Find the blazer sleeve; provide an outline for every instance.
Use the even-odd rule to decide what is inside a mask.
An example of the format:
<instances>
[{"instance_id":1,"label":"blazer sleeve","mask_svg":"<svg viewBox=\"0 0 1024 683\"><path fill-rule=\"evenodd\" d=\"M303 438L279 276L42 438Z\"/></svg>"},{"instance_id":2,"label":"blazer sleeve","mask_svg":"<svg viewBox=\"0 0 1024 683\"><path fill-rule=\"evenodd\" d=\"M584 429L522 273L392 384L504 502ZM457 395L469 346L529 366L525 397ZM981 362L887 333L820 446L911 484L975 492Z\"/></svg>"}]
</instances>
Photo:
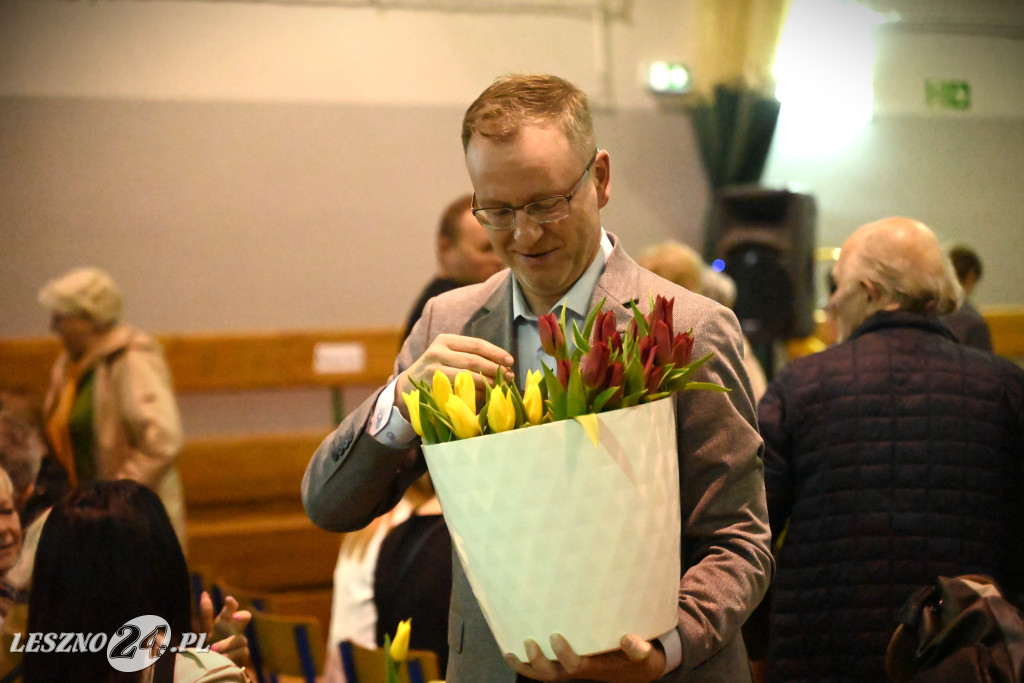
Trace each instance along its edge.
<instances>
[{"instance_id":1,"label":"blazer sleeve","mask_svg":"<svg viewBox=\"0 0 1024 683\"><path fill-rule=\"evenodd\" d=\"M740 628L764 596L774 572L762 466L759 456L762 446L751 397L750 383L743 368L743 340L735 314L722 306L704 308L693 323L695 338L694 358L713 351L715 355L701 368L698 379L731 388L730 393L704 390L679 392L676 396L678 456L680 461L682 520L682 575L679 596L679 625L683 646L682 670L690 670L704 662L740 636Z\"/></svg>"},{"instance_id":2,"label":"blazer sleeve","mask_svg":"<svg viewBox=\"0 0 1024 683\"><path fill-rule=\"evenodd\" d=\"M426 324L422 319L404 343L387 384L376 391L342 421L340 425L324 439L309 462L302 483L302 499L307 514L316 525L329 531L344 532L363 528L375 518L393 508L410 484L426 471L426 464L417 442L409 448L395 449L380 443L368 433L368 425L381 392L426 349Z\"/></svg>"}]
</instances>

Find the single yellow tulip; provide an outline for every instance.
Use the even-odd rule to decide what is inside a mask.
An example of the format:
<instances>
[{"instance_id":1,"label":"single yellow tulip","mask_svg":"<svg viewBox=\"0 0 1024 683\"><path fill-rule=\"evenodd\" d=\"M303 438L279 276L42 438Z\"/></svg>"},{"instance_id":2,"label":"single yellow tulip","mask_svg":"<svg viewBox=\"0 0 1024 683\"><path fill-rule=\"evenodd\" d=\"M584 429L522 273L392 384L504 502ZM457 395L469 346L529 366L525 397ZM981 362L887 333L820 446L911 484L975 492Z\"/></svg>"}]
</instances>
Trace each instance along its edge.
<instances>
[{"instance_id":1,"label":"single yellow tulip","mask_svg":"<svg viewBox=\"0 0 1024 683\"><path fill-rule=\"evenodd\" d=\"M515 427L515 410L510 398L501 387L495 386L491 391L490 401L487 410L487 420L490 427L493 432L498 433L510 430Z\"/></svg>"},{"instance_id":2,"label":"single yellow tulip","mask_svg":"<svg viewBox=\"0 0 1024 683\"><path fill-rule=\"evenodd\" d=\"M464 370L459 372L456 376L454 386L455 392L466 404L475 415L476 411L476 390L472 375L469 371Z\"/></svg>"},{"instance_id":3,"label":"single yellow tulip","mask_svg":"<svg viewBox=\"0 0 1024 683\"><path fill-rule=\"evenodd\" d=\"M411 618L400 622L397 628L395 636L391 643L390 650L390 654L393 660L399 662L404 662L408 659L408 655L411 626Z\"/></svg>"},{"instance_id":4,"label":"single yellow tulip","mask_svg":"<svg viewBox=\"0 0 1024 683\"><path fill-rule=\"evenodd\" d=\"M404 393L403 397L409 412L411 424L414 430L420 437L424 436L421 420L420 411L420 393L418 389L414 389L413 391Z\"/></svg>"},{"instance_id":5,"label":"single yellow tulip","mask_svg":"<svg viewBox=\"0 0 1024 683\"><path fill-rule=\"evenodd\" d=\"M476 415L469 408L464 401L457 396L451 395L448 399L444 409L452 424L456 436L460 439L466 439L479 435L481 432L479 423Z\"/></svg>"},{"instance_id":6,"label":"single yellow tulip","mask_svg":"<svg viewBox=\"0 0 1024 683\"><path fill-rule=\"evenodd\" d=\"M540 390L539 381L535 382L532 383L528 374L526 389L523 398L523 406L526 414L526 418L529 423L535 425L539 425L543 418L543 401ZM535 374L539 380L540 374L539 372Z\"/></svg>"},{"instance_id":7,"label":"single yellow tulip","mask_svg":"<svg viewBox=\"0 0 1024 683\"><path fill-rule=\"evenodd\" d=\"M433 376L432 387L432 395L438 407L443 409L452 393L452 386L450 381L447 376L441 370L437 370Z\"/></svg>"}]
</instances>

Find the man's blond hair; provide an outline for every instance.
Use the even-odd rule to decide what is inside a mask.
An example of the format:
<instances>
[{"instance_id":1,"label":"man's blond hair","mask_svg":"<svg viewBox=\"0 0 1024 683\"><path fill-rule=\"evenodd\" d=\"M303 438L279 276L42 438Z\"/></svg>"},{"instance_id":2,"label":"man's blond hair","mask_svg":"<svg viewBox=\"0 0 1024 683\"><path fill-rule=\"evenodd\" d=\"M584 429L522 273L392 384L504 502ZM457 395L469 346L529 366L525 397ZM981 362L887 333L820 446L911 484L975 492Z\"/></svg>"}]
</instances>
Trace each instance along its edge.
<instances>
[{"instance_id":1,"label":"man's blond hair","mask_svg":"<svg viewBox=\"0 0 1024 683\"><path fill-rule=\"evenodd\" d=\"M592 119L586 94L572 83L554 75L513 74L500 77L479 95L466 111L462 127L462 143L465 151L474 133L503 142L513 140L524 125L554 124L562 131L583 160L589 157L596 148Z\"/></svg>"}]
</instances>

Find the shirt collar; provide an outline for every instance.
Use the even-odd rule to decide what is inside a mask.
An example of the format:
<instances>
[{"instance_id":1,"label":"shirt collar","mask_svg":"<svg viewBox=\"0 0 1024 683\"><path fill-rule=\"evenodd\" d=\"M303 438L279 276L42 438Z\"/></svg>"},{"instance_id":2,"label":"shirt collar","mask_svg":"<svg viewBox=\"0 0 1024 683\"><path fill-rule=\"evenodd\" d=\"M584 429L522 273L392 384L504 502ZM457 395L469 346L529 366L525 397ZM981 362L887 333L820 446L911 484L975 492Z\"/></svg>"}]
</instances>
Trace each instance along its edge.
<instances>
[{"instance_id":1,"label":"shirt collar","mask_svg":"<svg viewBox=\"0 0 1024 683\"><path fill-rule=\"evenodd\" d=\"M559 312L565 303L568 310L583 318L588 314L590 305L594 290L613 248L610 239L602 226L600 246L593 260L589 266L568 291L552 308L552 312ZM539 316L532 312L517 280L513 276L513 319L537 320Z\"/></svg>"}]
</instances>

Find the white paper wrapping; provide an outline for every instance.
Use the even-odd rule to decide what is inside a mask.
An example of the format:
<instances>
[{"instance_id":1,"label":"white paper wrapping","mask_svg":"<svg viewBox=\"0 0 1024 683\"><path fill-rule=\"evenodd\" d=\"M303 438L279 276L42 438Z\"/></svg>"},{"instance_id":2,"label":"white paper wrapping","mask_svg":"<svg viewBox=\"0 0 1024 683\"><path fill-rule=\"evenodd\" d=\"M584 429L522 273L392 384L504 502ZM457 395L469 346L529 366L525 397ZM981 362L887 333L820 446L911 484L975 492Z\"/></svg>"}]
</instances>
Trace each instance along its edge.
<instances>
[{"instance_id":1,"label":"white paper wrapping","mask_svg":"<svg viewBox=\"0 0 1024 683\"><path fill-rule=\"evenodd\" d=\"M579 655L618 649L621 636L630 632L650 640L676 626L680 567L680 523L679 482L673 401L665 399L635 407L599 414L599 447L595 447L580 424L572 420L424 447L425 456L458 557L501 649L527 661L523 640L535 639L548 658L554 659L548 636L560 632Z\"/></svg>"}]
</instances>

